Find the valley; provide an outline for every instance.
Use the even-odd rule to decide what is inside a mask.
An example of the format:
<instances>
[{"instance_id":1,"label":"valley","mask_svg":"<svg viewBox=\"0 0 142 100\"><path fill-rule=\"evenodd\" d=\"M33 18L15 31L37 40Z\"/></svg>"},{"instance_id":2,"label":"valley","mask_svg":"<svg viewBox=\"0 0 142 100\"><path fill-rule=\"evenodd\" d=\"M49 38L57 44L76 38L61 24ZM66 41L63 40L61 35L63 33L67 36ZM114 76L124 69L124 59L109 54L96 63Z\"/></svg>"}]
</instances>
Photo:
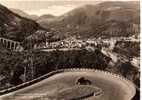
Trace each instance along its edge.
<instances>
[{"instance_id":1,"label":"valley","mask_svg":"<svg viewBox=\"0 0 142 100\"><path fill-rule=\"evenodd\" d=\"M95 5L85 5L74 9L60 16L56 16L47 14L42 16L29 15L19 10L14 9L10 9L0 4L0 90L8 89L32 80L51 72L62 69L83 68L88 68L94 70L100 70L105 71L122 76L134 83L136 87L137 93L135 98L139 98L140 80L140 17L140 13L139 2L105 2L99 3Z\"/></svg>"}]
</instances>

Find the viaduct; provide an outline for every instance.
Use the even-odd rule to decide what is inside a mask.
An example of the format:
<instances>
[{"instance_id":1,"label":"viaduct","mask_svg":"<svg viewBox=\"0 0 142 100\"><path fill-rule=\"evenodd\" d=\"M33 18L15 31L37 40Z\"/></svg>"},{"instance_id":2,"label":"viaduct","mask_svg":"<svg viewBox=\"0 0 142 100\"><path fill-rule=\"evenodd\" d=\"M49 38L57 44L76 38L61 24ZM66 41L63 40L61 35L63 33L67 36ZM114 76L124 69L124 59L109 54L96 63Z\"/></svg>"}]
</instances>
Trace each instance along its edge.
<instances>
[{"instance_id":1,"label":"viaduct","mask_svg":"<svg viewBox=\"0 0 142 100\"><path fill-rule=\"evenodd\" d=\"M16 50L17 47L20 46L20 42L15 41L1 37L0 38L0 44L2 44L5 48L13 50Z\"/></svg>"}]
</instances>

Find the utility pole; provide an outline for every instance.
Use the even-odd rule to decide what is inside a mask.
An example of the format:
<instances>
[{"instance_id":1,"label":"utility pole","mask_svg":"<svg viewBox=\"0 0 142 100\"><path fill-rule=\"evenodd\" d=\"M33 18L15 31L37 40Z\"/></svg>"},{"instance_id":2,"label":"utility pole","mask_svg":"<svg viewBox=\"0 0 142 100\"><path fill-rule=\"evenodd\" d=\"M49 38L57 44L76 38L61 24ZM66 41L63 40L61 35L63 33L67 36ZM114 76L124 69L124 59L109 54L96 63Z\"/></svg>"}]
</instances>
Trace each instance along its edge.
<instances>
[{"instance_id":1,"label":"utility pole","mask_svg":"<svg viewBox=\"0 0 142 100\"><path fill-rule=\"evenodd\" d=\"M26 53L26 57L24 61L25 65L24 70L24 82L29 81L33 79L34 79L34 72L33 59L33 53L31 51L27 51Z\"/></svg>"},{"instance_id":2,"label":"utility pole","mask_svg":"<svg viewBox=\"0 0 142 100\"><path fill-rule=\"evenodd\" d=\"M33 53L31 51L30 61L31 73L31 79L34 79L34 72L33 59Z\"/></svg>"},{"instance_id":3,"label":"utility pole","mask_svg":"<svg viewBox=\"0 0 142 100\"><path fill-rule=\"evenodd\" d=\"M27 81L33 80L35 75L35 70L33 62L33 57L34 55L32 50L33 48L32 44L33 42L30 43L30 48L29 49L31 50L26 50L25 54L25 58L24 63L25 63L24 72L24 79L25 83Z\"/></svg>"},{"instance_id":4,"label":"utility pole","mask_svg":"<svg viewBox=\"0 0 142 100\"><path fill-rule=\"evenodd\" d=\"M27 65L26 67L27 61L27 57L24 61L24 80L22 81L26 82L26 77Z\"/></svg>"}]
</instances>

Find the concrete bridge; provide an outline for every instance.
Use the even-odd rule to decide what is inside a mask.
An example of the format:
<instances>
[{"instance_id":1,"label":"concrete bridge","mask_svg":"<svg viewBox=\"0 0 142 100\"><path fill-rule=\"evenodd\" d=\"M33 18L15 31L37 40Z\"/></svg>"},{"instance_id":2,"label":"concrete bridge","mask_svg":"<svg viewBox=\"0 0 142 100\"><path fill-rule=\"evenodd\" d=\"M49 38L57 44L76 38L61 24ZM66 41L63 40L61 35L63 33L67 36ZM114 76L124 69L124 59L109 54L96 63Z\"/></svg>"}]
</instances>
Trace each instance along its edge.
<instances>
[{"instance_id":1,"label":"concrete bridge","mask_svg":"<svg viewBox=\"0 0 142 100\"><path fill-rule=\"evenodd\" d=\"M19 48L20 46L20 42L15 41L1 37L0 38L0 44L1 44L6 48L12 50L16 50L18 46Z\"/></svg>"},{"instance_id":2,"label":"concrete bridge","mask_svg":"<svg viewBox=\"0 0 142 100\"><path fill-rule=\"evenodd\" d=\"M132 100L136 92L135 85L131 82L123 77L118 75L103 71L96 70L90 69L62 69L60 70L54 71L31 81L27 82L15 87L10 88L6 90L0 91L0 100L34 100L32 99L41 100L71 100L75 99L79 97L85 97L81 99L94 100ZM91 82L91 84L87 85L80 85L76 84L77 79L81 77L83 77ZM94 91L94 93L97 93L96 87L97 87L103 91L98 93L100 94L95 95L94 96L88 94L93 93L89 91ZM85 96L89 95L89 97L87 97Z\"/></svg>"}]
</instances>

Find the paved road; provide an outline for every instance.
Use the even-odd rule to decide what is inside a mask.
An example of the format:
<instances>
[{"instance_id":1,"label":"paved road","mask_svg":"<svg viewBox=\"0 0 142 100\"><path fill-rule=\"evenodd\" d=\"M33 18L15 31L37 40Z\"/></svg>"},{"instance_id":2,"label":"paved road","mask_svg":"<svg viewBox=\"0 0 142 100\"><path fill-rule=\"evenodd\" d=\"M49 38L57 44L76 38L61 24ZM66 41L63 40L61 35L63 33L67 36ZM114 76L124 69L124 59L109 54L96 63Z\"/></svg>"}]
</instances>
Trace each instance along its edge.
<instances>
[{"instance_id":1,"label":"paved road","mask_svg":"<svg viewBox=\"0 0 142 100\"><path fill-rule=\"evenodd\" d=\"M79 71L79 70L77 71L65 72L53 75L53 76L41 81L37 83L27 87L19 90L15 92L10 93L6 95L0 96L0 100L53 100L48 98L52 98L57 97L57 95L60 90L74 86L76 81L79 77L85 77L85 78L90 80L94 86L101 88L103 90L103 94L101 96L95 97L91 97L83 100L86 100L125 100L131 100L131 99L135 94L135 88L133 84L129 81L124 79L117 76L112 75L112 74L99 71L83 70ZM33 97L35 98L37 99L33 99ZM54 99L54 100L58 100L56 99ZM41 98L42 96L42 99ZM38 99L39 98L41 99Z\"/></svg>"}]
</instances>

